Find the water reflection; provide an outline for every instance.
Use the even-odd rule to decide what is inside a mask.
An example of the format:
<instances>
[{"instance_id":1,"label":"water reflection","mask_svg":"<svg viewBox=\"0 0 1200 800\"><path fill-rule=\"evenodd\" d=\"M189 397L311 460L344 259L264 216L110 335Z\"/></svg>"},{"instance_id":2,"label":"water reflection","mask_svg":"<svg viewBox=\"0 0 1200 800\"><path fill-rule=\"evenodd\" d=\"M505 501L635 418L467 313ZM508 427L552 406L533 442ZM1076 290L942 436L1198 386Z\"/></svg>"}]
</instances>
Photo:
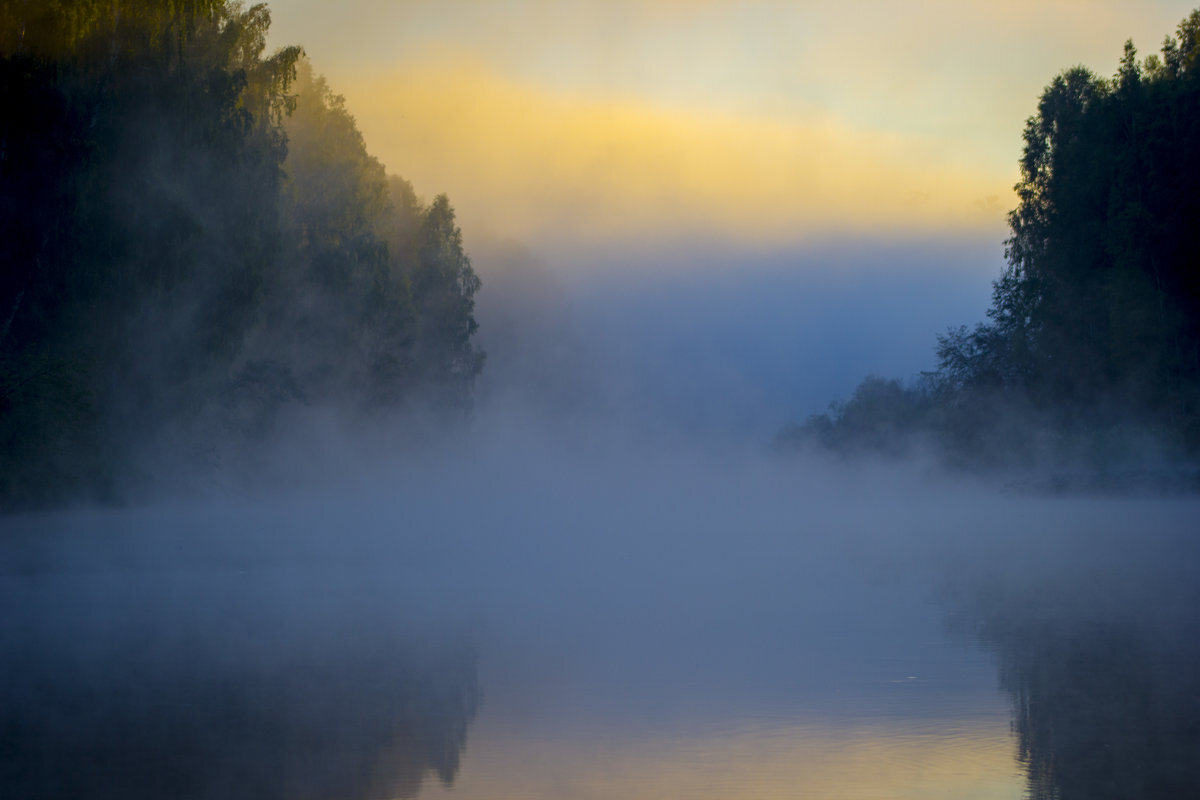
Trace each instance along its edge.
<instances>
[{"instance_id":1,"label":"water reflection","mask_svg":"<svg viewBox=\"0 0 1200 800\"><path fill-rule=\"evenodd\" d=\"M0 797L389 798L523 800L690 797L1060 798L1197 797L1200 705L1200 502L1076 501L940 491L872 491L873 502L817 501L770 473L664 483L642 476L601 481L560 470L536 482L536 503L503 482L464 503L457 473L438 492L370 504L325 502L89 517L78 536L60 518L0 542ZM541 502L558 479L558 503Z\"/></svg>"},{"instance_id":2,"label":"water reflection","mask_svg":"<svg viewBox=\"0 0 1200 800\"><path fill-rule=\"evenodd\" d=\"M87 570L61 566L50 573L8 547L8 574L0 575L0 754L0 798L250 798L366 800L415 797L428 776L449 784L456 775L468 728L479 704L475 650L464 635L415 623L382 572L307 564L273 567L244 558L152 557L141 547L141 565L87 557Z\"/></svg>"},{"instance_id":3,"label":"water reflection","mask_svg":"<svg viewBox=\"0 0 1200 800\"><path fill-rule=\"evenodd\" d=\"M1010 550L987 575L972 569L973 582L960 581L956 591L959 627L966 626L995 653L1001 686L1011 698L1020 759L1027 773L1028 796L1036 800L1200 797L1200 577L1200 544L1191 528L1151 526L1121 531L1060 531L1041 542L1023 541L1020 553Z\"/></svg>"},{"instance_id":4,"label":"water reflection","mask_svg":"<svg viewBox=\"0 0 1200 800\"><path fill-rule=\"evenodd\" d=\"M511 562L538 565L545 578L531 583L525 573L492 577L490 635L481 674L489 700L472 729L472 745L452 789L427 786L421 800L573 800L691 798L873 797L888 800L979 798L1017 800L1025 788L1005 703L989 653L945 636L941 609L933 602L928 552L914 553L904 532L863 542L853 534L833 537L826 526L798 530L792 515L744 524L744 505L683 525L669 517L653 528L626 526L595 531L576 523L569 543L553 540L535 552L526 540L508 544Z\"/></svg>"},{"instance_id":5,"label":"water reflection","mask_svg":"<svg viewBox=\"0 0 1200 800\"><path fill-rule=\"evenodd\" d=\"M1016 800L1022 796L1022 779L1012 760L1012 741L1004 723L941 720L917 727L903 720L796 718L785 723L758 719L694 722L688 724L596 731L584 723L551 733L490 716L486 712L474 731L471 752L453 788L429 787L422 792L422 800L520 799L525 800L599 800L616 797L643 800L676 797L698 800L733 798L764 800L803 797L868 797L883 800Z\"/></svg>"}]
</instances>

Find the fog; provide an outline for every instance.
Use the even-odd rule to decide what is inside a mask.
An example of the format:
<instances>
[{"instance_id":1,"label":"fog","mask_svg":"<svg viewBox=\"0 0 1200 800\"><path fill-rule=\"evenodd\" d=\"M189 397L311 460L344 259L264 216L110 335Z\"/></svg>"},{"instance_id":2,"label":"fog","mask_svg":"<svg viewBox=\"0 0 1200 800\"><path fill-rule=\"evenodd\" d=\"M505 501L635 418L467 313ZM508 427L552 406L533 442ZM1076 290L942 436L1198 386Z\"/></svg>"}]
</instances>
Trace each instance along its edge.
<instances>
[{"instance_id":1,"label":"fog","mask_svg":"<svg viewBox=\"0 0 1200 800\"><path fill-rule=\"evenodd\" d=\"M1195 742L1198 617L1195 531L1200 504L1192 495L1050 495L947 472L932 459L885 463L815 456L781 457L766 445L781 412L829 398L876 362L919 368L924 357L905 331L928 327L928 308L978 290L965 279L930 294L917 285L911 315L896 298L900 275L785 277L779 264L762 262L738 272L698 272L684 288L668 272L550 277L532 267L506 296L501 273L490 274L498 298L479 315L495 323L493 358L470 421L455 432L411 436L412 419L393 432L310 410L243 469L117 509L88 509L5 517L0 560L0 656L3 660L0 786L6 796L175 797L487 797L718 796L874 790L881 796L1042 796L1116 783L1138 789L1128 796L1185 796L1198 782L1186 752ZM1108 746L1111 760L1090 769L1078 750ZM1109 732L1126 722L1155 742ZM722 778L696 783L705 763Z\"/></svg>"},{"instance_id":2,"label":"fog","mask_svg":"<svg viewBox=\"0 0 1200 800\"><path fill-rule=\"evenodd\" d=\"M748 736L793 737L801 754L870 729L905 751L871 750L876 764L955 763L977 748L983 776L1001 770L1018 797L1023 785L1009 731L1007 690L1025 711L1017 724L1023 737L1051 702L1028 685L1030 669L1061 663L1022 643L1078 649L1083 691L1133 685L1159 711L1155 768L1181 770L1169 787L1194 787L1196 771L1176 758L1194 734L1175 728L1194 708L1198 600L1194 532L1200 503L1191 497L1073 497L1030 494L944 474L930 464L878 464L778 458L756 441L667 433L654 437L600 416L546 418L499 405L480 409L470 430L399 455L342 440L295 486L147 504L143 507L21 516L5 519L0 645L5 663L3 784L12 796L150 797L166 788L180 797L415 797L454 782L456 796L588 797L619 789L611 780L591 795L574 761L608 758L619 773L626 750L674 740L702 756L663 755L661 768L678 789L698 758L728 759L724 748ZM1118 720L1149 711L1106 707L1107 695L1084 697L1092 713ZM1110 668L1104 642L1115 635L1137 659ZM854 788L852 764L829 779ZM888 797L917 796L899 777ZM726 778L744 789L757 784L737 770ZM763 774L785 775L776 759ZM842 754L865 744L846 738Z\"/></svg>"},{"instance_id":3,"label":"fog","mask_svg":"<svg viewBox=\"0 0 1200 800\"><path fill-rule=\"evenodd\" d=\"M681 28L685 3L577 9L530 26L517 2L468 13L444 3L338 6L301 1L277 51L265 2L130 0L120 3L5 3L0 35L0 275L0 798L603 800L818 797L1051 799L1200 798L1200 471L1200 325L1193 261L1198 10L1142 62L1129 44L1112 81L1077 67L1052 80L1039 103L1018 73L1075 61L1126 14L1089 27L1054 12L1026 31L1025 11L989 26L1005 62L1025 65L972 74L988 14L808 17L711 2ZM845 52L888 57L803 70ZM1017 169L997 165L1024 139Z\"/></svg>"},{"instance_id":4,"label":"fog","mask_svg":"<svg viewBox=\"0 0 1200 800\"><path fill-rule=\"evenodd\" d=\"M843 398L869 373L907 379L935 367L934 335L949 326L971 323L987 305L993 279L1003 265L999 237L828 239L762 250L714 240L633 242L582 253L573 260L542 261L535 251L481 235L474 243L475 263L485 285L478 302L480 340L490 359L478 390L485 400L501 398L544 412L590 413L641 425L649 434L666 429L707 437L727 435L767 442L782 424L824 410L832 400Z\"/></svg>"}]
</instances>

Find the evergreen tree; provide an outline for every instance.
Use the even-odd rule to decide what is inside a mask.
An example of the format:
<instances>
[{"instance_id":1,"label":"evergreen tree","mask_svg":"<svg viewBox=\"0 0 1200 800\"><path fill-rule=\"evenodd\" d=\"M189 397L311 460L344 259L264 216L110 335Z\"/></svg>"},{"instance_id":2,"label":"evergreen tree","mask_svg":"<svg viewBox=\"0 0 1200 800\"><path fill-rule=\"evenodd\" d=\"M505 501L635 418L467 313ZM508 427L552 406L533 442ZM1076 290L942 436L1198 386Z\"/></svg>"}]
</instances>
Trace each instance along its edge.
<instances>
[{"instance_id":1,"label":"evergreen tree","mask_svg":"<svg viewBox=\"0 0 1200 800\"><path fill-rule=\"evenodd\" d=\"M267 432L287 404L334 406L357 415L395 413L431 389L438 403L465 408L483 357L474 346L473 295L479 288L448 201L442 196L426 209L404 179L390 178L369 152L343 101L291 46L267 56L268 8L220 0L144 0L57 2L0 0L0 418L0 507L44 505L68 496L110 499L167 463L205 462L221 440L249 441Z\"/></svg>"},{"instance_id":2,"label":"evergreen tree","mask_svg":"<svg viewBox=\"0 0 1200 800\"><path fill-rule=\"evenodd\" d=\"M951 459L962 463L1027 464L1039 458L1088 457L1099 467L1133 455L1122 451L1147 434L1194 454L1200 449L1200 191L1200 151L1200 9L1185 18L1156 55L1139 62L1133 43L1127 42L1115 76L1106 80L1079 66L1063 72L1048 85L1025 128L1017 208L1009 214L1011 235L1006 244L1006 269L994 283L987 323L950 330L937 339L938 370L916 392L923 395L918 416L908 414L915 401L896 390L882 403L878 379L866 379L850 401L784 435L785 441L814 440L842 448L845 442L874 442L873 449L890 449L877 435L902 417L941 444Z\"/></svg>"}]
</instances>

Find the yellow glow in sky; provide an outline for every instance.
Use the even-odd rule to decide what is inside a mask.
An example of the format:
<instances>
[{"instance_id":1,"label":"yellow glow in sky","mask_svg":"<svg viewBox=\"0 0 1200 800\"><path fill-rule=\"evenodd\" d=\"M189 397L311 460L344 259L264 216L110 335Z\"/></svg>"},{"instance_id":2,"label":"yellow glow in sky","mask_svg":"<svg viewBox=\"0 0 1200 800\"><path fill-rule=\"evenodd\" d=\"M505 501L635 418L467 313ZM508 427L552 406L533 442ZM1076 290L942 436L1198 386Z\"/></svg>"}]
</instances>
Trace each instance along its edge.
<instances>
[{"instance_id":1,"label":"yellow glow in sky","mask_svg":"<svg viewBox=\"0 0 1200 800\"><path fill-rule=\"evenodd\" d=\"M748 243L776 244L823 233L986 231L1000 240L1011 207L1024 119L1034 112L1041 89L1061 70L1082 62L1102 75L1115 71L1125 38L1133 37L1143 55L1154 52L1195 0L1012 0L1008 2L853 0L838 3L771 0L344 0L272 0L274 43L301 43L335 90L345 95L371 150L394 172L410 178L422 196L449 193L465 225L525 239L712 235Z\"/></svg>"},{"instance_id":2,"label":"yellow glow in sky","mask_svg":"<svg viewBox=\"0 0 1200 800\"><path fill-rule=\"evenodd\" d=\"M466 219L481 211L490 226L519 237L562 236L594 238L715 233L761 241L784 241L812 234L865 227L923 230L991 225L1012 202L1006 191L1009 176L943 160L934 141L849 128L832 116L794 123L714 112L659 109L635 98L623 101L547 91L509 81L479 68L443 63L359 79L349 96L359 123L377 156L418 185L448 192Z\"/></svg>"}]
</instances>

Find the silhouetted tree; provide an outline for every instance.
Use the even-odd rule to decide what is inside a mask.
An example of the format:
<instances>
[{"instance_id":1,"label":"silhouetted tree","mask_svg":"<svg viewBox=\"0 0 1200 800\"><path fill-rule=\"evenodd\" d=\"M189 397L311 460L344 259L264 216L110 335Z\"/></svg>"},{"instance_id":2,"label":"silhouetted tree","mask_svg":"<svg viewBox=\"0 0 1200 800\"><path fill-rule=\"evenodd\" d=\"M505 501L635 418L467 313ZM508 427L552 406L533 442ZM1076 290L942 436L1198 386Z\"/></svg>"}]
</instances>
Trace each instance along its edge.
<instances>
[{"instance_id":1,"label":"silhouetted tree","mask_svg":"<svg viewBox=\"0 0 1200 800\"><path fill-rule=\"evenodd\" d=\"M1179 54L1195 52L1200 11L1193 13L1164 44L1163 55L1140 64L1129 42L1114 78L1100 79L1080 67L1063 73L1044 91L1037 114L1027 122L1018 194L1020 203L1010 216L1012 235L1007 244L1008 271L996 284L986 341L975 361L976 373L989 373L997 364L1005 368L1001 383L1026 389L1037 405L1094 430L1110 429L1135 418L1199 445L1200 325L1199 202L1193 188L1200 175L1200 162L1193 146L1200 131L1200 74L1193 59Z\"/></svg>"},{"instance_id":2,"label":"silhouetted tree","mask_svg":"<svg viewBox=\"0 0 1200 800\"><path fill-rule=\"evenodd\" d=\"M446 199L425 209L406 180L389 177L369 153L346 105L291 47L266 55L269 10L222 0L143 0L59 2L0 0L0 438L0 507L45 504L68 494L114 498L123 486L159 471L155 458L195 463L212 460L215 441L264 434L288 404L334 405L355 413L393 413L429 390L443 406L465 407L483 358L470 341L474 333L473 296L479 287Z\"/></svg>"},{"instance_id":3,"label":"silhouetted tree","mask_svg":"<svg viewBox=\"0 0 1200 800\"><path fill-rule=\"evenodd\" d=\"M418 346L428 379L444 389L457 394L477 376L483 365L484 355L472 344L471 339L478 327L474 317L474 296L480 287L480 281L463 249L462 234L456 223L454 212L446 195L439 195L425 213L416 235L416 258L412 278L413 295L418 317Z\"/></svg>"},{"instance_id":4,"label":"silhouetted tree","mask_svg":"<svg viewBox=\"0 0 1200 800\"><path fill-rule=\"evenodd\" d=\"M1200 452L1200 191L1200 156L1195 145L1200 138L1200 11L1194 11L1163 44L1162 53L1140 62L1129 41L1115 76L1105 80L1078 66L1052 80L1025 128L1017 208L1010 213L1005 272L994 282L987 323L949 330L937 339L938 370L930 376L932 400L917 417L907 416L908 397L893 393L894 405L874 403L870 412L855 399L813 428L825 442L853 441L852 430L892 430L899 419L915 419L913 430L925 430L957 462L1021 464L1040 459L1087 458L1100 465L1128 458L1146 435L1195 453ZM870 424L860 418L859 407L876 416Z\"/></svg>"},{"instance_id":5,"label":"silhouetted tree","mask_svg":"<svg viewBox=\"0 0 1200 800\"><path fill-rule=\"evenodd\" d=\"M277 195L285 142L277 124L287 107L286 92L298 49L263 56L269 15L262 4L248 9L224 2L135 0L122 4L9 2L0 17L0 79L5 87L0 125L0 200L4 213L0 318L0 496L34 502L71 487L101 494L111 491L113 470L136 448L129 431L147 433L195 413L221 379L252 319L278 246Z\"/></svg>"}]
</instances>

